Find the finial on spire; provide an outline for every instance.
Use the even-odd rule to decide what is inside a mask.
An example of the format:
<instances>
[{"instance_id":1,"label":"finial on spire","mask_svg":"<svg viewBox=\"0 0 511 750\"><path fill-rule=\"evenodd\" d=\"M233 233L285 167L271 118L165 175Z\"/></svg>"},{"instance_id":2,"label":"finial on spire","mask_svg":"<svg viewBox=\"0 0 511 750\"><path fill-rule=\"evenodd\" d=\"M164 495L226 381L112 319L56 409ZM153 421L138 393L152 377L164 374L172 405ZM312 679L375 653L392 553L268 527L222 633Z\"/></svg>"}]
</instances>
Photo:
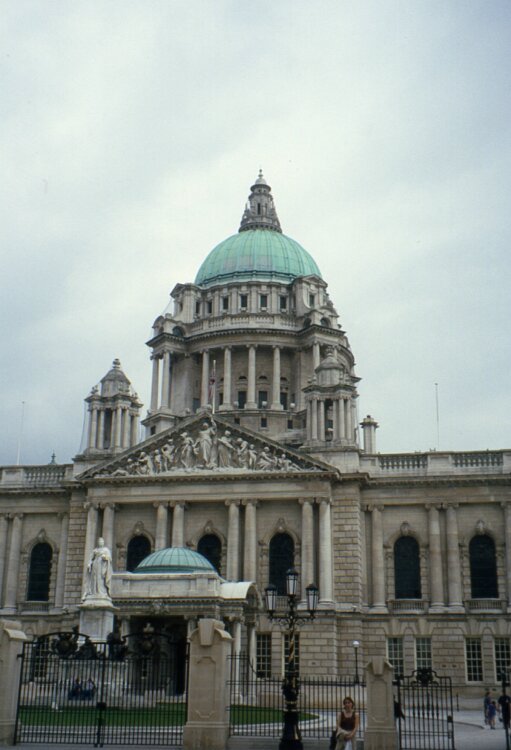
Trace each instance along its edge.
<instances>
[{"instance_id":1,"label":"finial on spire","mask_svg":"<svg viewBox=\"0 0 511 750\"><path fill-rule=\"evenodd\" d=\"M259 173L255 183L251 186L251 190L241 222L239 232L255 229L266 229L279 232L282 232L271 193L271 188L267 183L263 175L262 169L259 169Z\"/></svg>"}]
</instances>

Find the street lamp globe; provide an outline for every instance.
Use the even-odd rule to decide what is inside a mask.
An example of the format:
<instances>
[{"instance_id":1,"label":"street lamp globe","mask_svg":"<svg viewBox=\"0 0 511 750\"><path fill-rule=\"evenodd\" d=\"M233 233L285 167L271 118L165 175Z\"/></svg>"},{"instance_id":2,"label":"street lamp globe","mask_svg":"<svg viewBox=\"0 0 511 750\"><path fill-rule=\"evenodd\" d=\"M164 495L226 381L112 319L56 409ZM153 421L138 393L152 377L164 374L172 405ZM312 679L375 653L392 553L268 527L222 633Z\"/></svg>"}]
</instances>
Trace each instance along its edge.
<instances>
[{"instance_id":1,"label":"street lamp globe","mask_svg":"<svg viewBox=\"0 0 511 750\"><path fill-rule=\"evenodd\" d=\"M286 576L286 589L288 597L296 597L298 589L298 574L296 569L292 568L287 571Z\"/></svg>"},{"instance_id":2,"label":"street lamp globe","mask_svg":"<svg viewBox=\"0 0 511 750\"><path fill-rule=\"evenodd\" d=\"M269 584L265 589L265 602L266 608L271 618L276 609L277 595L277 587L273 584Z\"/></svg>"},{"instance_id":3,"label":"street lamp globe","mask_svg":"<svg viewBox=\"0 0 511 750\"><path fill-rule=\"evenodd\" d=\"M319 590L317 586L313 583L306 587L306 592L307 608L312 618L313 617L318 605L319 594Z\"/></svg>"}]
</instances>

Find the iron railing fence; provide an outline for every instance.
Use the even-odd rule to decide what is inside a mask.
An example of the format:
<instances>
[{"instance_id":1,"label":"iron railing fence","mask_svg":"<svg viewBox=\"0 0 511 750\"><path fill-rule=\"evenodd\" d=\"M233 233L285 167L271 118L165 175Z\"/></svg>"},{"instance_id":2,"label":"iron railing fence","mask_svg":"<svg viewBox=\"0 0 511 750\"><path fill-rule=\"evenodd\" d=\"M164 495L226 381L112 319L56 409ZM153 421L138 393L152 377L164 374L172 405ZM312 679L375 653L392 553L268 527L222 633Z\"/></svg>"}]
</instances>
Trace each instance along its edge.
<instances>
[{"instance_id":1,"label":"iron railing fence","mask_svg":"<svg viewBox=\"0 0 511 750\"><path fill-rule=\"evenodd\" d=\"M229 682L230 700L230 734L240 736L254 736L276 738L282 736L283 712L285 705L282 690L282 676L259 677L244 654L230 657L230 678ZM298 707L300 714L299 725L303 737L328 739L335 727L337 715L341 711L343 698L350 696L354 701L360 721L358 737L362 738L365 730L366 720L366 688L364 683L351 676L338 677L326 675L319 676L315 675L301 674L299 678L300 690L298 700Z\"/></svg>"},{"instance_id":2,"label":"iron railing fence","mask_svg":"<svg viewBox=\"0 0 511 750\"><path fill-rule=\"evenodd\" d=\"M76 632L54 634L25 643L21 657L21 674L15 735L15 742L46 744L54 743L102 745L182 745L182 727L186 721L187 693L186 655L166 635L151 633L143 637L120 638L115 642L94 643Z\"/></svg>"},{"instance_id":3,"label":"iron railing fence","mask_svg":"<svg viewBox=\"0 0 511 750\"><path fill-rule=\"evenodd\" d=\"M400 750L455 750L452 685L450 676L440 677L431 669L414 670L411 675L399 677L396 682L397 688L397 713L397 724Z\"/></svg>"}]
</instances>

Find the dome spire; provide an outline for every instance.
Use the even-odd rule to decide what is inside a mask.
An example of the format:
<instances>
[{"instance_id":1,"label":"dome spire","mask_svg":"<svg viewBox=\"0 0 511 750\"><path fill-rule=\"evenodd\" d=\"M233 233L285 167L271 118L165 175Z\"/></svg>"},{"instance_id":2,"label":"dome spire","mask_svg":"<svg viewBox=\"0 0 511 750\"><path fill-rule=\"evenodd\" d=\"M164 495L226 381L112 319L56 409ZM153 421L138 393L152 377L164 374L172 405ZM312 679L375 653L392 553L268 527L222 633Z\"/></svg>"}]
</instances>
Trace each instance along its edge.
<instances>
[{"instance_id":1,"label":"dome spire","mask_svg":"<svg viewBox=\"0 0 511 750\"><path fill-rule=\"evenodd\" d=\"M271 191L271 187L267 184L261 168L255 182L251 187L251 192L248 198L247 204L241 220L239 232L255 229L265 229L275 231L282 233L279 220L276 212Z\"/></svg>"}]
</instances>

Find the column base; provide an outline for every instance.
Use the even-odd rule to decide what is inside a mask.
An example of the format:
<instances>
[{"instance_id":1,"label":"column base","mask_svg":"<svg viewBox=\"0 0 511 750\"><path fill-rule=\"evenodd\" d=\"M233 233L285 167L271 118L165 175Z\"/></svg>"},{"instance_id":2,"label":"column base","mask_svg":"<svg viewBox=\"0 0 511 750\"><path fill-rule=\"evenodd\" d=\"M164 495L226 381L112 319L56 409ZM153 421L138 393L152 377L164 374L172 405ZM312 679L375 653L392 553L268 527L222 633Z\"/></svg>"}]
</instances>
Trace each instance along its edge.
<instances>
[{"instance_id":1,"label":"column base","mask_svg":"<svg viewBox=\"0 0 511 750\"><path fill-rule=\"evenodd\" d=\"M233 410L234 406L230 403L224 403L218 406L218 412L224 412Z\"/></svg>"},{"instance_id":2,"label":"column base","mask_svg":"<svg viewBox=\"0 0 511 750\"><path fill-rule=\"evenodd\" d=\"M245 409L247 410L252 409L256 409L258 408L258 404L255 402L251 402L247 401L245 404Z\"/></svg>"},{"instance_id":3,"label":"column base","mask_svg":"<svg viewBox=\"0 0 511 750\"><path fill-rule=\"evenodd\" d=\"M430 605L428 612L431 614L439 614L444 613L446 612L446 608L445 604L441 603L435 603Z\"/></svg>"},{"instance_id":4,"label":"column base","mask_svg":"<svg viewBox=\"0 0 511 750\"><path fill-rule=\"evenodd\" d=\"M273 411L283 411L283 407L281 403L279 402L275 403L271 403L270 406L270 410Z\"/></svg>"},{"instance_id":5,"label":"column base","mask_svg":"<svg viewBox=\"0 0 511 750\"><path fill-rule=\"evenodd\" d=\"M388 607L385 605L381 604L378 604L370 606L368 614L388 614Z\"/></svg>"},{"instance_id":6,"label":"column base","mask_svg":"<svg viewBox=\"0 0 511 750\"><path fill-rule=\"evenodd\" d=\"M456 603L454 604L450 604L444 611L448 614L464 614L465 612L465 607L460 603Z\"/></svg>"}]
</instances>

